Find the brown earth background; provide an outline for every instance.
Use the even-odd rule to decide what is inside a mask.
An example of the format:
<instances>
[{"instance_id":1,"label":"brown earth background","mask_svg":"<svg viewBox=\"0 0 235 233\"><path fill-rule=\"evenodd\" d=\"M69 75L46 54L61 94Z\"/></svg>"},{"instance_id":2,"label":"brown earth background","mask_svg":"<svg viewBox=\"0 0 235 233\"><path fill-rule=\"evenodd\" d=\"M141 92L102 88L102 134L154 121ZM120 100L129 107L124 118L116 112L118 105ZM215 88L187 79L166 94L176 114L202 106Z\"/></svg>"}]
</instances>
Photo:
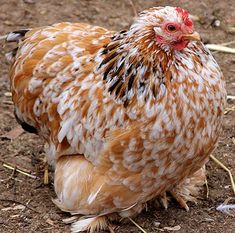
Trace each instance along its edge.
<instances>
[{"instance_id":1,"label":"brown earth background","mask_svg":"<svg viewBox=\"0 0 235 233\"><path fill-rule=\"evenodd\" d=\"M62 220L71 216L60 211L50 200L54 197L52 173L49 186L43 185L43 143L37 136L24 133L14 139L10 140L5 137L0 137L0 231L9 233L38 232L42 233L57 232L69 232L69 226L63 223ZM62 0L58 1L40 0L0 0L0 35L19 29L46 25L64 21L76 22L80 21L102 26L116 30L127 29L133 21L134 11L128 0ZM208 175L209 197L202 193L203 199L198 201L197 205L191 204L189 213L181 209L177 203L171 202L169 209L165 211L162 207L156 208L151 206L134 219L141 226L149 233L154 232L170 232L174 230L179 233L198 232L203 233L207 232L216 233L222 232L231 233L235 232L235 218L216 211L216 207L229 197L235 197L232 191L228 174L211 161L207 165ZM231 41L235 39L234 34L228 32L227 26L235 26L235 5L233 0L177 1L133 1L138 11L154 6L163 6L168 5L179 6L189 10L191 14L199 16L200 20L195 23L197 29L205 43L222 43ZM0 136L9 132L17 126L13 113L13 107L9 93L8 66L4 55L10 48L0 43ZM235 145L233 141L235 137L235 111L231 110L225 115L222 134L217 148L213 154L222 161L231 171L235 176ZM228 94L235 95L235 56L230 54L215 52L214 55L220 66L226 78ZM3 163L10 163L32 172L38 179L34 179L4 167ZM130 221L118 223L117 232L140 232ZM235 107L235 101L228 101L228 107ZM17 131L12 135L17 137ZM235 199L230 202L235 204ZM166 227L170 227L167 231Z\"/></svg>"}]
</instances>

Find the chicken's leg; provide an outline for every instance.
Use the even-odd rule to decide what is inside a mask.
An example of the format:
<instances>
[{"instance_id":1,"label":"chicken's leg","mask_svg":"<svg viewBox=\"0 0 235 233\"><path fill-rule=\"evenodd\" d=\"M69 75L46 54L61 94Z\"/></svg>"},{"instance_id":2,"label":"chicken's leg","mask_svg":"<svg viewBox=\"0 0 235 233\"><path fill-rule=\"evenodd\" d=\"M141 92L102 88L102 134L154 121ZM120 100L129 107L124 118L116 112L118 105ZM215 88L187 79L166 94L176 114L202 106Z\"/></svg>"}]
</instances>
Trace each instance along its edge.
<instances>
[{"instance_id":1,"label":"chicken's leg","mask_svg":"<svg viewBox=\"0 0 235 233\"><path fill-rule=\"evenodd\" d=\"M175 192L177 191L170 191L171 194L174 199L179 203L182 208L184 208L188 213L189 209L189 208L187 204L187 200L180 195L182 194Z\"/></svg>"},{"instance_id":2,"label":"chicken's leg","mask_svg":"<svg viewBox=\"0 0 235 233\"><path fill-rule=\"evenodd\" d=\"M44 185L48 185L49 183L49 178L48 163L46 157L44 159L44 183L43 181Z\"/></svg>"}]
</instances>

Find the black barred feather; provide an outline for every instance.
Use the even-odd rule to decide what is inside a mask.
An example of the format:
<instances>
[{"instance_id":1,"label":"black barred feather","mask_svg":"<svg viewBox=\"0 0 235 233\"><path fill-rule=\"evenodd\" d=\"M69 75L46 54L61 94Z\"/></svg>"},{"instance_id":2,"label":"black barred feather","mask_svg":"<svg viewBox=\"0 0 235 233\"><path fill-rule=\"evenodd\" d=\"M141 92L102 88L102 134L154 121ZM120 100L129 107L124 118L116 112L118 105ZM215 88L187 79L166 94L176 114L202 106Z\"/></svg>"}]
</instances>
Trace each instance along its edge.
<instances>
[{"instance_id":1,"label":"black barred feather","mask_svg":"<svg viewBox=\"0 0 235 233\"><path fill-rule=\"evenodd\" d=\"M112 38L112 41L104 47L100 53L103 59L98 66L98 70L102 69L103 75L103 79L107 84L107 89L110 94L114 96L114 98L122 101L126 108L130 102L131 98L136 95L144 94L148 97L150 96L149 93L155 98L156 98L161 84L166 84L161 80L162 76L163 66L158 64L156 65L153 58L153 64L146 58L145 54L138 54L138 57L135 52L131 52L129 46L133 46L133 50L135 51L136 49L130 40L129 35L125 32L116 33ZM154 79L152 78L155 77L155 82L149 81Z\"/></svg>"}]
</instances>

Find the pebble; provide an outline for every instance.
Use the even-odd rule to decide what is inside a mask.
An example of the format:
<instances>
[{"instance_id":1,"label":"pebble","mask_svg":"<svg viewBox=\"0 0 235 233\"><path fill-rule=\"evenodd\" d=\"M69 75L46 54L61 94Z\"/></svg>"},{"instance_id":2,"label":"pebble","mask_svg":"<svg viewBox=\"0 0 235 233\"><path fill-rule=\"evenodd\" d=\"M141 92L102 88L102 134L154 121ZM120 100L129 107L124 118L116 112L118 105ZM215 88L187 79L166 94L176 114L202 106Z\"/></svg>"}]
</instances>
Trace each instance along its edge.
<instances>
[{"instance_id":1,"label":"pebble","mask_svg":"<svg viewBox=\"0 0 235 233\"><path fill-rule=\"evenodd\" d=\"M159 222L154 222L154 227L158 227L157 228L159 227L161 223Z\"/></svg>"},{"instance_id":2,"label":"pebble","mask_svg":"<svg viewBox=\"0 0 235 233\"><path fill-rule=\"evenodd\" d=\"M7 97L12 97L12 93L10 92L6 92L3 94Z\"/></svg>"}]
</instances>

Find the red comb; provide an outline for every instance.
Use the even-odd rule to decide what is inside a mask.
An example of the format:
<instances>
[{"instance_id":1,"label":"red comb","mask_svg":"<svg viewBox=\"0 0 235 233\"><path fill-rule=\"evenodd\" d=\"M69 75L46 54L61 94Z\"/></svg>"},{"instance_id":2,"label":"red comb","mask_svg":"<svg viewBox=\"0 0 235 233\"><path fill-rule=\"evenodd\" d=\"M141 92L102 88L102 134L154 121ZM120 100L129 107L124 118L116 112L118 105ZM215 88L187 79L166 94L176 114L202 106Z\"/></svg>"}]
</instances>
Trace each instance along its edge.
<instances>
[{"instance_id":1,"label":"red comb","mask_svg":"<svg viewBox=\"0 0 235 233\"><path fill-rule=\"evenodd\" d=\"M193 26L193 22L192 21L189 17L189 15L188 11L185 10L181 8L177 7L176 10L182 17L185 25L189 27Z\"/></svg>"}]
</instances>

